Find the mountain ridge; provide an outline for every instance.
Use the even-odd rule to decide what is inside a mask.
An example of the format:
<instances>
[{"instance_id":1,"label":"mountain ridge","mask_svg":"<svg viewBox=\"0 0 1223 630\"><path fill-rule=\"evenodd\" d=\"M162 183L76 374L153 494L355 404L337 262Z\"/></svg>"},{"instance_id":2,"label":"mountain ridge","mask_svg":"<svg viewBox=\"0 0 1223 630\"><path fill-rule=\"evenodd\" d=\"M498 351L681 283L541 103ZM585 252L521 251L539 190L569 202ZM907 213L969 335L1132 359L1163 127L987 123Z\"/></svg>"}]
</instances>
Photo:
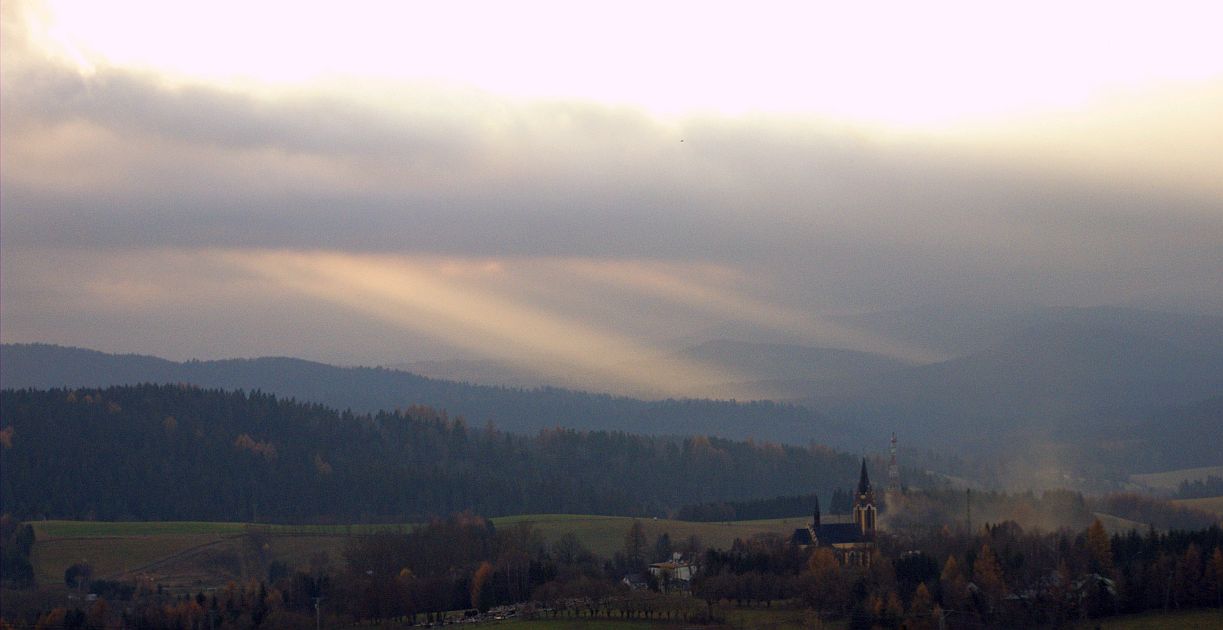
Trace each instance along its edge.
<instances>
[{"instance_id":1,"label":"mountain ridge","mask_svg":"<svg viewBox=\"0 0 1223 630\"><path fill-rule=\"evenodd\" d=\"M184 383L223 389L258 390L290 398L368 414L425 404L481 424L490 422L505 431L529 433L556 427L626 431L651 435L668 434L706 434L735 439L749 438L803 445L811 441L833 444L854 443L855 432L808 408L765 401L746 402L700 399L667 399L651 401L550 387L523 389L478 385L439 380L387 368L341 367L293 358L263 358L176 362L143 355L121 355L43 344L6 344L0 347L0 388L100 387L138 383Z\"/></svg>"}]
</instances>

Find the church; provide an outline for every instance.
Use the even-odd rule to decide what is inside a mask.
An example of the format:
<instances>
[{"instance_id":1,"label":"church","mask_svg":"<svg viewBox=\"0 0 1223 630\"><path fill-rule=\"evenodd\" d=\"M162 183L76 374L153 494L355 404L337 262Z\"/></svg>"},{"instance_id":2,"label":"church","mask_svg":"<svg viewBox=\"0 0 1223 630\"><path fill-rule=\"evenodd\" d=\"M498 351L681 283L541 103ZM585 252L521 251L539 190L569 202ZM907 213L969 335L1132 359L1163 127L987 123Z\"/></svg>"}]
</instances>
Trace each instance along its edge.
<instances>
[{"instance_id":1,"label":"church","mask_svg":"<svg viewBox=\"0 0 1223 630\"><path fill-rule=\"evenodd\" d=\"M813 521L805 528L796 529L792 537L792 543L804 547L812 546L832 548L843 565L869 566L870 556L875 547L877 509L864 458L862 462L860 477L854 496L851 522L822 522L817 496L816 500Z\"/></svg>"}]
</instances>

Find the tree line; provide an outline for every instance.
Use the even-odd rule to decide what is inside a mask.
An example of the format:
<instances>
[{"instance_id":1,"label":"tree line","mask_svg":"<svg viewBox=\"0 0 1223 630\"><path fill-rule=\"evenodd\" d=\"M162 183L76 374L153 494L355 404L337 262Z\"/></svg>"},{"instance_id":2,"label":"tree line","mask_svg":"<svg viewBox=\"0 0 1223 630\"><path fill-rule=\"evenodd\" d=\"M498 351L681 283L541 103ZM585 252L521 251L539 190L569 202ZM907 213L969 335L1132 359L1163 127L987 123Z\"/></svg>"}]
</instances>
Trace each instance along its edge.
<instances>
[{"instance_id":1,"label":"tree line","mask_svg":"<svg viewBox=\"0 0 1223 630\"><path fill-rule=\"evenodd\" d=\"M141 385L93 389L14 390L0 391L0 416L5 424L0 481L0 510L18 517L117 520L206 520L297 523L411 521L470 509L491 516L518 513L575 513L666 516L690 501L731 501L791 494L796 487L828 494L856 477L855 458L819 446L803 447L701 436L682 437L642 436L611 431L543 430L530 437L507 433L487 424L479 428L426 406L363 415L279 398L260 392L207 390L183 385Z\"/></svg>"},{"instance_id":2,"label":"tree line","mask_svg":"<svg viewBox=\"0 0 1223 630\"><path fill-rule=\"evenodd\" d=\"M146 581L81 608L21 611L8 619L22 625L51 628L152 627L280 628L309 627L317 614L328 624L435 623L455 615L476 616L491 610L531 617L632 618L717 622L733 607L785 607L805 609L813 620L844 620L852 628L948 628L1057 626L1080 620L1147 611L1223 607L1223 530L1216 526L1194 531L1108 533L1098 520L1083 530L1029 531L1013 522L986 524L972 532L964 528L882 534L867 566L844 566L831 548L803 548L773 534L735 541L728 549L705 548L693 539L675 547L664 533L650 542L636 521L625 534L623 549L610 558L599 558L569 535L547 543L527 523L496 529L487 519L466 513L432 521L406 532L385 531L351 538L341 563L315 562L205 594L170 595ZM676 548L695 561L699 572L688 587L668 590L655 580L639 591L620 579Z\"/></svg>"}]
</instances>

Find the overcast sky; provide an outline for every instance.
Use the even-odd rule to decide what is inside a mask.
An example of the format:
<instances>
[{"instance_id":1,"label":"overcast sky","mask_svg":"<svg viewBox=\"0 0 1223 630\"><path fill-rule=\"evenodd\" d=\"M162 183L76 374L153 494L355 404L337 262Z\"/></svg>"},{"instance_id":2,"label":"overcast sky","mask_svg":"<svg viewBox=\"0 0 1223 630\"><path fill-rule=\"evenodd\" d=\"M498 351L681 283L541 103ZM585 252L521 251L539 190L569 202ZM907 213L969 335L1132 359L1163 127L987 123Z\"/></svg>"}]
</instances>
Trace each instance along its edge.
<instances>
[{"instance_id":1,"label":"overcast sky","mask_svg":"<svg viewBox=\"0 0 1223 630\"><path fill-rule=\"evenodd\" d=\"M174 358L290 355L343 363L378 364L447 357L489 357L605 375L609 383L685 385L735 377L705 366L656 359L670 344L735 321L780 339L882 352L917 361L938 356L834 323L830 316L935 303L1115 305L1206 311L1223 306L1223 50L1212 3L1051 4L928 3L906 8L776 3L729 9L682 3L663 11L644 3L361 3L341 5L127 2L4 2L0 104L0 334L5 342L41 341Z\"/></svg>"}]
</instances>

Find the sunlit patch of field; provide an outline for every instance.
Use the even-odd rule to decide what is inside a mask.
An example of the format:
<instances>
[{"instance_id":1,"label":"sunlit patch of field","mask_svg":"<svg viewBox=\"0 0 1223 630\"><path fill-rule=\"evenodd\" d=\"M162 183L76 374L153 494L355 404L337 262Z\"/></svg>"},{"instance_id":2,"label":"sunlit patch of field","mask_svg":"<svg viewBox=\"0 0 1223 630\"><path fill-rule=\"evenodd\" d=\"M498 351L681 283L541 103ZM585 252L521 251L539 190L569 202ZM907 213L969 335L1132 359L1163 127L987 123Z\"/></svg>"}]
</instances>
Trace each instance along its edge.
<instances>
[{"instance_id":1,"label":"sunlit patch of field","mask_svg":"<svg viewBox=\"0 0 1223 630\"><path fill-rule=\"evenodd\" d=\"M1175 490L1181 482L1199 480L1203 480L1210 476L1223 477L1223 466L1192 468L1167 471L1156 473L1130 475L1131 481L1150 488L1158 489Z\"/></svg>"},{"instance_id":2,"label":"sunlit patch of field","mask_svg":"<svg viewBox=\"0 0 1223 630\"><path fill-rule=\"evenodd\" d=\"M1179 505L1215 513L1223 517L1223 496L1212 497L1174 500L1173 503Z\"/></svg>"}]
</instances>

